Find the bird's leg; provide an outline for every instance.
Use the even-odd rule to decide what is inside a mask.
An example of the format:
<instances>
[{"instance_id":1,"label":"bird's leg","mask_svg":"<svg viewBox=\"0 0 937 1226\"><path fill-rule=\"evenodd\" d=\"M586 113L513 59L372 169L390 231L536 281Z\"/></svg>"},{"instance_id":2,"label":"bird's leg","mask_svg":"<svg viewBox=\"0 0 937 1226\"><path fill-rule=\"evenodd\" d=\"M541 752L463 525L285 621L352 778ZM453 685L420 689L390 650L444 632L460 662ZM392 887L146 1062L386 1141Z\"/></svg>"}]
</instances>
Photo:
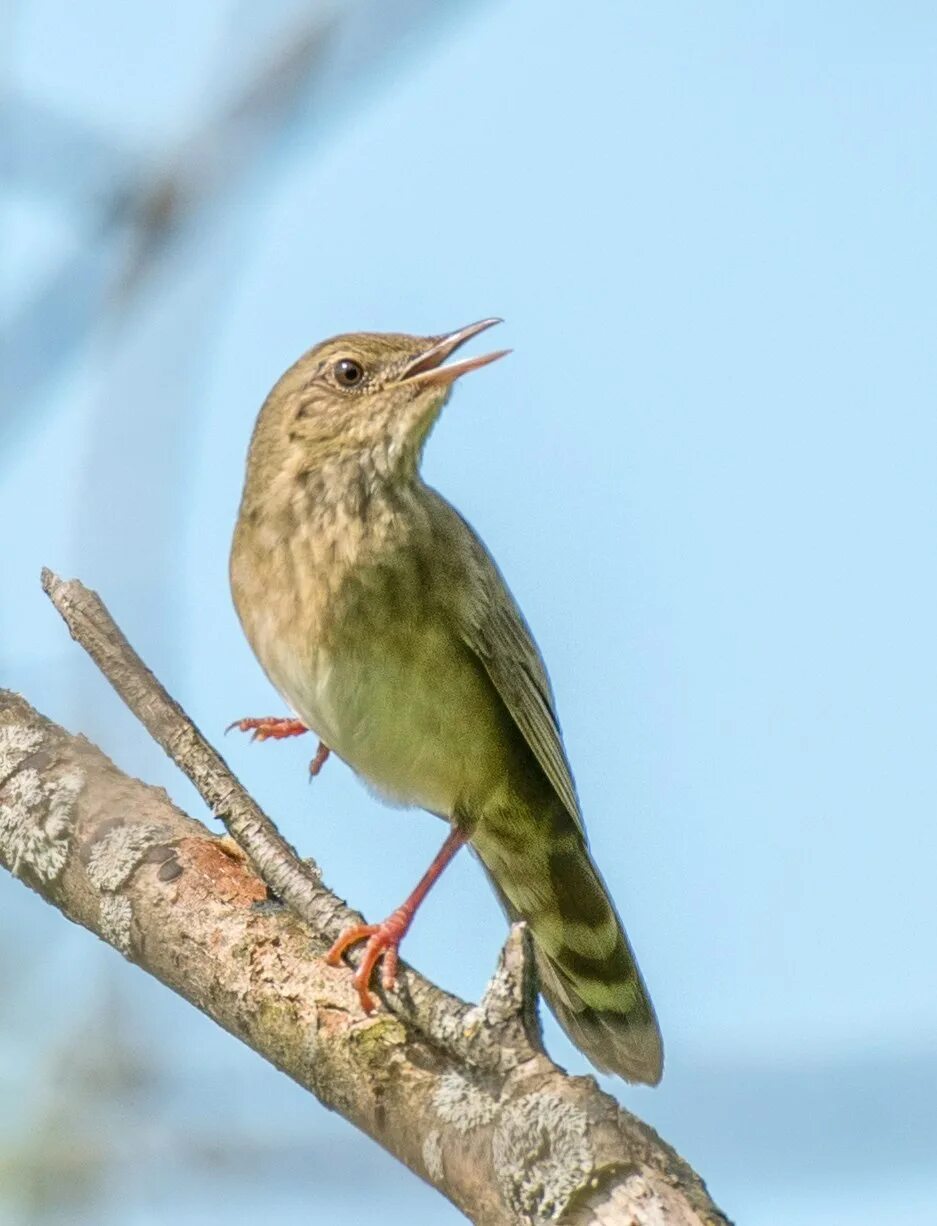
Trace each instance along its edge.
<instances>
[{"instance_id":1,"label":"bird's leg","mask_svg":"<svg viewBox=\"0 0 937 1226\"><path fill-rule=\"evenodd\" d=\"M466 834L454 827L419 883L403 904L381 923L355 925L340 935L326 955L326 962L332 966L338 965L345 951L352 945L363 940L367 940L363 958L354 976L354 981L362 1008L367 1015L376 1007L369 991L370 978L377 963L383 955L382 984L386 991L394 988L398 963L398 948L410 925L418 908L435 882L466 840Z\"/></svg>"}]
</instances>

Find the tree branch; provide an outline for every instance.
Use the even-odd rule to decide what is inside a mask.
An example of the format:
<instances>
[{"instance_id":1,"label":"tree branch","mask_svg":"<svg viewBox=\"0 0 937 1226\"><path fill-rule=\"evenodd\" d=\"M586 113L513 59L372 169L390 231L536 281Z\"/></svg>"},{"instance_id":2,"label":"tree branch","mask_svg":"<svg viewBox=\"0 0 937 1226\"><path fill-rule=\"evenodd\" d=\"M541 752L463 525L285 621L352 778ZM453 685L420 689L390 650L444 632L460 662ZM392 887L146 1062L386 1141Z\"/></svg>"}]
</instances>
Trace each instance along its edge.
<instances>
[{"instance_id":1,"label":"tree branch","mask_svg":"<svg viewBox=\"0 0 937 1226\"><path fill-rule=\"evenodd\" d=\"M570 1078L542 1053L535 1018L531 964L523 925L514 929L480 1005L471 1008L408 969L401 972L401 986L371 1018L362 1015L348 969L326 967L321 955L336 933L356 916L322 885L317 867L299 859L187 717L140 661L93 592L44 572L43 584L76 637L149 730L186 773L256 866L262 881L230 846L172 805L164 793L123 775L96 747L52 724L17 696L0 690L0 862L75 921L102 937L362 1129L479 1223L540 1223L723 1226L726 1222L694 1172L644 1124L599 1090L593 1078ZM264 881L290 908L257 907L267 897Z\"/></svg>"}]
</instances>

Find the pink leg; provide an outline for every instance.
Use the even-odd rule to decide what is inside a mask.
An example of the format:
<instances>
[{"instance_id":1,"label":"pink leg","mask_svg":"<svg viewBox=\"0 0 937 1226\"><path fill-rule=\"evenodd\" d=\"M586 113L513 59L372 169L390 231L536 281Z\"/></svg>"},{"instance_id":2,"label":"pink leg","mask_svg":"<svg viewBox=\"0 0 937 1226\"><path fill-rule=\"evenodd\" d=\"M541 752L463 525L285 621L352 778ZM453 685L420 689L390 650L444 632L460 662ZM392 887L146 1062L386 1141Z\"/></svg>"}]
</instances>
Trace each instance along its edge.
<instances>
[{"instance_id":1,"label":"pink leg","mask_svg":"<svg viewBox=\"0 0 937 1226\"><path fill-rule=\"evenodd\" d=\"M380 924L364 924L352 926L339 937L328 952L325 961L335 967L349 947L363 940L367 940L362 962L355 974L354 981L363 1011L368 1015L374 1010L375 1003L369 991L369 983L376 964L383 955L382 984L385 990L392 990L396 979L399 946L411 923L417 910L432 886L466 840L466 836L460 831L453 828L425 874L405 902Z\"/></svg>"}]
</instances>

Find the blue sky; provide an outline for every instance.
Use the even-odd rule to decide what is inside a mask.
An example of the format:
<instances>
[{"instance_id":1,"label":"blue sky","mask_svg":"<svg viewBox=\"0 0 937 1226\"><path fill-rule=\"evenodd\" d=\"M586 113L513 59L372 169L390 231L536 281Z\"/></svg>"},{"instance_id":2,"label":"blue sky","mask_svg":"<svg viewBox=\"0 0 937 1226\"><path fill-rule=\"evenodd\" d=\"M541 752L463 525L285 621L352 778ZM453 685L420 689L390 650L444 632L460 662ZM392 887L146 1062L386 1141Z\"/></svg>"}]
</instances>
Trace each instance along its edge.
<instances>
[{"instance_id":1,"label":"blue sky","mask_svg":"<svg viewBox=\"0 0 937 1226\"><path fill-rule=\"evenodd\" d=\"M730 1215L751 1223L878 1221L885 1202L907 1222L931 1220L935 1185L914 1145L935 1131L912 1086L935 1071L937 976L933 957L935 842L935 307L934 13L928 5L569 5L517 2L479 6L369 84L360 104L318 127L313 106L224 215L189 236L116 342L105 329L56 382L27 433L4 459L0 502L8 526L0 612L3 678L52 715L95 736L120 763L197 804L73 649L37 590L42 563L99 587L129 636L210 736L236 717L278 708L237 627L226 588L227 551L253 415L282 368L323 335L359 328L437 332L495 313L512 357L460 384L427 450L426 473L484 535L527 614L548 662L596 856L625 917L662 1020L669 1064L659 1091L610 1086L699 1166ZM254 746L228 738L226 756L295 843L319 859L329 883L373 917L397 905L434 852L441 832L427 817L380 808L336 761L307 787L305 744ZM86 31L51 33L68 6L36 3L19 43L18 78L125 140L137 131L154 154L228 83L197 71L219 33L209 19L178 18L170 90L150 31L140 69L107 86ZM476 997L497 955L503 923L480 872L467 856L431 897L407 941L406 957L456 991ZM60 222L19 220L28 258L81 239ZM100 4L97 25L128 41L147 17ZM584 1072L584 1060L550 1027L556 1058ZM401 1191L401 1220L442 1220L429 1193L420 1219ZM11 914L35 916L9 887Z\"/></svg>"}]
</instances>

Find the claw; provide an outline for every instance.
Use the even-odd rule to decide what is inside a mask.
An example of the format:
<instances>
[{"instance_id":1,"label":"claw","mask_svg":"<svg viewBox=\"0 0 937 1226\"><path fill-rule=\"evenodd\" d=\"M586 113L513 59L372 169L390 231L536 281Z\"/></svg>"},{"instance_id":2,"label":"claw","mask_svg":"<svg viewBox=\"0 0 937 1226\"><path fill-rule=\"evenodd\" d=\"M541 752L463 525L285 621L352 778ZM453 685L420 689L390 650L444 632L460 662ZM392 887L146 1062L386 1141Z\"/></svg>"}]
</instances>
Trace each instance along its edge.
<instances>
[{"instance_id":1,"label":"claw","mask_svg":"<svg viewBox=\"0 0 937 1226\"><path fill-rule=\"evenodd\" d=\"M315 754L309 765L309 774L310 780L318 775L331 753L331 749L320 740Z\"/></svg>"},{"instance_id":2,"label":"claw","mask_svg":"<svg viewBox=\"0 0 937 1226\"><path fill-rule=\"evenodd\" d=\"M376 1008L374 999L369 990L370 979L378 961L383 957L381 983L385 991L392 991L395 985L399 958L398 949L412 918L401 907L380 924L362 924L353 926L340 935L326 955L325 960L328 965L337 967L347 949L363 940L367 941L361 963L354 976L353 980L362 1009L368 1015Z\"/></svg>"}]
</instances>

